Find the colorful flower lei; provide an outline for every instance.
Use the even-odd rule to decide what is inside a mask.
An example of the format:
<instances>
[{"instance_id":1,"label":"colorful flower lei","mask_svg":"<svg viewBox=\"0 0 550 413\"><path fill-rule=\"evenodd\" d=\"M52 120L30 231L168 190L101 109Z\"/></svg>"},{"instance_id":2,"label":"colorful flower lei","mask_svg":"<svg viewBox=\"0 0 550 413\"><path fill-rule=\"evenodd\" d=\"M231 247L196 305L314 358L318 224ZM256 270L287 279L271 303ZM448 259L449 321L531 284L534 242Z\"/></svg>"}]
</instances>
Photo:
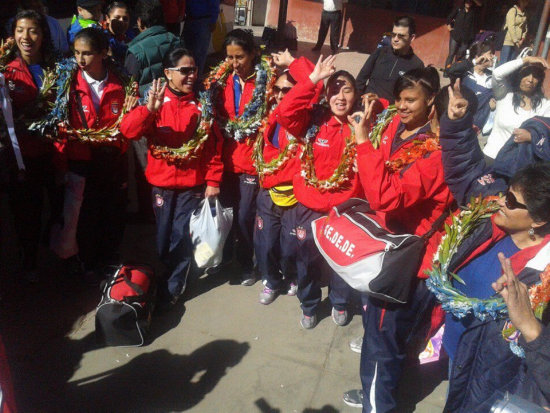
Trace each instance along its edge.
<instances>
[{"instance_id":1,"label":"colorful flower lei","mask_svg":"<svg viewBox=\"0 0 550 413\"><path fill-rule=\"evenodd\" d=\"M480 299L467 297L453 286L452 279L464 284L463 280L455 274L450 272L449 266L453 257L461 243L475 230L484 219L488 218L499 209L495 197L483 198L472 198L468 206L457 215L451 215L452 219L451 225L445 225L445 233L441 240L433 259L432 269L426 271L429 277L425 282L428 288L442 304L443 309L460 319L470 314L483 321L489 318L497 319L508 313L503 298L498 296L487 299Z\"/></svg>"},{"instance_id":2,"label":"colorful flower lei","mask_svg":"<svg viewBox=\"0 0 550 413\"><path fill-rule=\"evenodd\" d=\"M118 127L127 111L124 105L117 120L111 126L98 129L73 129L69 124L69 97L71 84L78 71L78 65L73 57L62 60L57 63L55 73L57 92L55 104L44 120L39 121L32 124L29 129L39 131L45 136L55 139L59 139L61 132L70 139L95 144L103 144L113 142L120 139L120 134ZM129 79L114 67L110 67L109 70L114 70L118 78L124 82L126 96L136 96L137 92L137 83Z\"/></svg>"},{"instance_id":3,"label":"colorful flower lei","mask_svg":"<svg viewBox=\"0 0 550 413\"><path fill-rule=\"evenodd\" d=\"M350 127L351 132L350 136L346 138L346 144L342 154L340 163L333 173L329 178L323 180L319 180L316 174L314 162L313 143L320 129L320 120L326 112L324 107L320 105L316 105L313 110L313 121L312 125L307 131L305 137L305 146L301 156L301 175L307 185L312 186L322 192L329 191L336 191L342 188L350 182L352 172L355 170L356 154L356 147L355 134L354 129Z\"/></svg>"},{"instance_id":4,"label":"colorful flower lei","mask_svg":"<svg viewBox=\"0 0 550 413\"><path fill-rule=\"evenodd\" d=\"M401 153L397 158L390 161L386 161L385 166L391 173L395 173L429 153L436 151L440 149L439 140L438 136L430 132L418 136L419 139L415 139L410 147Z\"/></svg>"},{"instance_id":5,"label":"colorful flower lei","mask_svg":"<svg viewBox=\"0 0 550 413\"><path fill-rule=\"evenodd\" d=\"M156 145L152 143L148 146L152 157L159 159L164 159L169 163L181 166L191 159L198 157L210 135L213 122L214 119L211 113L208 112L207 107L203 100L199 98L200 116L198 123L192 138L184 143L181 147L176 148L165 146Z\"/></svg>"},{"instance_id":6,"label":"colorful flower lei","mask_svg":"<svg viewBox=\"0 0 550 413\"><path fill-rule=\"evenodd\" d=\"M286 163L290 159L295 156L298 150L301 146L298 141L294 136L287 134L288 143L276 158L266 163L263 156L264 142L264 133L267 126L267 116L263 122L255 141L252 155L256 170L257 170L260 181L263 181L264 176L273 174L280 170Z\"/></svg>"},{"instance_id":7,"label":"colorful flower lei","mask_svg":"<svg viewBox=\"0 0 550 413\"><path fill-rule=\"evenodd\" d=\"M227 119L223 119L219 116L215 116L225 137L234 139L238 142L243 142L244 140L254 136L258 131L262 123L264 116L268 113L272 95L272 88L277 78L271 68L268 56L262 56L259 64L255 66L256 77L255 86L251 99L245 107L242 115L233 120ZM233 69L232 65L226 61L222 61L219 65L212 69L211 73L204 82L205 90L200 96L205 102L205 106L208 114L215 113L214 102L218 102L218 97L223 91L226 85L227 80Z\"/></svg>"},{"instance_id":8,"label":"colorful flower lei","mask_svg":"<svg viewBox=\"0 0 550 413\"><path fill-rule=\"evenodd\" d=\"M383 111L378 115L374 126L369 134L369 139L375 149L378 149L380 145L382 132L384 131L391 121L397 112L396 105L390 105Z\"/></svg>"}]
</instances>

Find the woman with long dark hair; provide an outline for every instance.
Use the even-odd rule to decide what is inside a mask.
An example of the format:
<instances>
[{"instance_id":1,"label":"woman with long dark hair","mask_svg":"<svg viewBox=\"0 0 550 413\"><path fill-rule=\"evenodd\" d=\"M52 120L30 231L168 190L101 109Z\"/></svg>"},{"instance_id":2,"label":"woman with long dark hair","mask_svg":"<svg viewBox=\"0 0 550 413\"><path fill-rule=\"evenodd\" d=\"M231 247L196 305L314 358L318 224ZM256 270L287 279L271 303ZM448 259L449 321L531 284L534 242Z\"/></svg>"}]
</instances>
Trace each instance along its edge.
<instances>
[{"instance_id":1,"label":"woman with long dark hair","mask_svg":"<svg viewBox=\"0 0 550 413\"><path fill-rule=\"evenodd\" d=\"M46 71L52 69L56 62L47 21L43 15L31 10L25 10L18 13L13 20L11 32L14 38L13 59L6 66L3 72L13 104L16 135L18 139L25 170L19 170L14 161L10 166L9 191L10 205L16 222L15 226L21 247L22 257L23 276L30 281L37 281L37 253L42 230L42 215L45 207L44 188L47 190L50 215L54 216L59 209L57 205L60 199L55 183L56 169L53 162L55 153L54 145L37 133L31 133L28 128L29 123L46 115L47 102L39 96Z\"/></svg>"},{"instance_id":2,"label":"woman with long dark hair","mask_svg":"<svg viewBox=\"0 0 550 413\"><path fill-rule=\"evenodd\" d=\"M439 90L439 77L435 68L428 67L407 72L396 83L394 89L397 113L382 130L380 137L380 147L375 150L369 138L371 111L374 102L361 113L353 114L361 117L360 121L349 118L356 132L358 170L365 196L373 210L384 215L386 227L396 233L407 233L422 236L428 233L426 250L406 304L391 304L370 296L363 296L363 304L367 306L363 313L364 336L362 345L360 374L363 387L363 411L391 412L396 408L395 389L400 378L408 344L414 336L426 327L425 319L429 317L435 303L433 297L426 287L424 271L428 266L443 232L436 224L452 205L453 198L445 181L442 162L442 156L438 143L437 118L434 114L434 102ZM344 401L348 400L353 391L345 395Z\"/></svg>"},{"instance_id":3,"label":"woman with long dark hair","mask_svg":"<svg viewBox=\"0 0 550 413\"><path fill-rule=\"evenodd\" d=\"M526 120L534 116L550 116L550 102L545 96L542 88L545 77L545 71L548 67L548 63L543 58L527 56L513 60L494 69L492 83L493 91L496 101L496 109L494 125L484 150L485 155L494 160L501 148L512 135L516 138L521 138L523 134L522 130L517 128Z\"/></svg>"}]
</instances>

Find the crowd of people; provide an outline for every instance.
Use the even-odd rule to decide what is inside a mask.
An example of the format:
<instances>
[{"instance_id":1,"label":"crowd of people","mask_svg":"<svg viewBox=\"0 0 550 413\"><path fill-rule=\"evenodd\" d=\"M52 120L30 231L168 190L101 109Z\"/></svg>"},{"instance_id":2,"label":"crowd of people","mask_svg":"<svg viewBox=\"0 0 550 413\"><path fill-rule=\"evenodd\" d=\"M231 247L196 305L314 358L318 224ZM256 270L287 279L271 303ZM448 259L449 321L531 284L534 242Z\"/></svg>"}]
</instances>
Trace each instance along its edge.
<instances>
[{"instance_id":1,"label":"crowd of people","mask_svg":"<svg viewBox=\"0 0 550 413\"><path fill-rule=\"evenodd\" d=\"M448 68L452 86L441 88L438 71L415 55L412 46L416 31L414 19L405 15L394 20L390 45L375 50L356 77L335 67L336 56L320 57L316 63L282 50L263 57L250 32L238 28L228 33L224 43L225 60L204 74L204 36L197 33L213 22L215 12L203 4L187 8L192 17L182 38L167 29L159 0L139 0L133 10L118 0L102 10L99 0L77 0L77 12L67 33L68 53L62 41L55 47L49 19L40 0L32 0L14 16L9 34L14 38L3 45L0 57L0 72L14 112L11 120L4 109L6 132L1 135L9 151L1 168L22 254L22 278L34 283L39 276L38 247L43 230L50 231L50 246L70 274L94 285L103 277L102 267L117 263L126 220L129 151L142 164L156 223L157 253L166 270L159 277L159 309L169 311L184 294L194 258L188 223L202 200L218 198L225 207L233 207L233 227L224 248L222 264L206 271L221 276L234 259L238 263L242 286L254 285L258 274L262 281L259 302L269 306L280 294L297 295L302 311L299 324L305 329L316 328L323 280L328 280L333 322L342 327L350 322L352 289L326 262L315 244L312 222L351 198L363 198L391 233L426 236L426 247L406 304L395 304L361 293L364 333L361 344L361 391L345 394L345 401L368 412L396 412L396 390L406 358L416 358L428 338L444 324L443 348L449 357L449 391L445 412L489 412L496 391L508 391L539 405L550 406L550 331L547 312L535 310L534 295L542 305L550 300L550 107L541 87L549 64L544 59L530 56L516 58L495 68L495 49L491 39L468 46L469 58ZM453 253L449 266L450 296L433 288L428 275L451 227L466 225L462 219L481 198L486 208ZM504 299L500 313L488 309L498 295ZM470 35L452 40L455 49L472 40ZM463 19L465 28L469 23L466 3ZM200 37L201 47L188 45ZM446 226L438 224L449 215Z\"/></svg>"}]
</instances>

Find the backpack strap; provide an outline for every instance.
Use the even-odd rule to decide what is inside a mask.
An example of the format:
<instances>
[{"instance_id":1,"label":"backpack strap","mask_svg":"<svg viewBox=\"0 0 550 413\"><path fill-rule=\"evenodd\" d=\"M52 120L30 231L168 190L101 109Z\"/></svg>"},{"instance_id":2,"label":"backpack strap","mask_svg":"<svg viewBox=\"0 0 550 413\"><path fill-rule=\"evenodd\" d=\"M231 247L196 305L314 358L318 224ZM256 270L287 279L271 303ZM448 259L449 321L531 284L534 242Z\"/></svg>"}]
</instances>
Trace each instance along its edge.
<instances>
[{"instance_id":1,"label":"backpack strap","mask_svg":"<svg viewBox=\"0 0 550 413\"><path fill-rule=\"evenodd\" d=\"M431 226L430 230L421 236L422 240L423 239L427 242L434 234L436 232L439 230L447 218L451 213L452 210L455 209L456 205L456 201L452 201L454 202L450 205L449 209L447 209L435 220Z\"/></svg>"},{"instance_id":2,"label":"backpack strap","mask_svg":"<svg viewBox=\"0 0 550 413\"><path fill-rule=\"evenodd\" d=\"M84 113L82 106L82 100L80 95L77 90L76 92L75 90L75 97L77 105L77 111L81 119L82 124L84 128L84 129L88 129L88 126L85 114Z\"/></svg>"}]
</instances>

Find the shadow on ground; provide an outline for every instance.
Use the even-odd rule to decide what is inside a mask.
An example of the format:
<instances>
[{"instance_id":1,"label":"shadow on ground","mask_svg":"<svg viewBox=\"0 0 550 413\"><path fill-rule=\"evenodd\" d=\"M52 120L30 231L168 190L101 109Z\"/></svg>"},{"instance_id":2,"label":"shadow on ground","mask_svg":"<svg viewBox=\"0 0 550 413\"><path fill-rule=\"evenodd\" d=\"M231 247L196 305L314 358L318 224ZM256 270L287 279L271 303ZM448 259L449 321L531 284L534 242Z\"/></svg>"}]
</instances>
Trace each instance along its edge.
<instances>
[{"instance_id":1,"label":"shadow on ground","mask_svg":"<svg viewBox=\"0 0 550 413\"><path fill-rule=\"evenodd\" d=\"M241 343L231 340L215 340L199 348L189 355L172 354L166 350L159 350L137 356L125 365L96 375L68 383L65 389L65 402L64 411L94 412L145 413L184 411L198 404L217 384L229 368L239 364L250 348L249 343Z\"/></svg>"},{"instance_id":2,"label":"shadow on ground","mask_svg":"<svg viewBox=\"0 0 550 413\"><path fill-rule=\"evenodd\" d=\"M276 408L271 406L264 398L261 398L257 400L256 399L255 404L258 409L259 413L282 413L281 409ZM339 413L339 410L330 405L325 405L319 409L309 408L304 409L301 413Z\"/></svg>"}]
</instances>

